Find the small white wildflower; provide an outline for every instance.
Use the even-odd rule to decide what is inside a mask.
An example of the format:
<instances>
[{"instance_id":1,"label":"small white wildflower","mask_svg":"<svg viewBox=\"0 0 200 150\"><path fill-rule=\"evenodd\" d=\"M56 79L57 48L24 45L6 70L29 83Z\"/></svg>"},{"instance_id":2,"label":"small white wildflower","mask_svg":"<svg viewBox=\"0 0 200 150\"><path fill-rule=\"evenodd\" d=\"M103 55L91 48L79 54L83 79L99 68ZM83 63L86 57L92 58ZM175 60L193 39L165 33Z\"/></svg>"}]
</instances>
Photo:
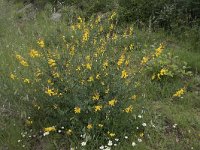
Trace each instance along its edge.
<instances>
[{"instance_id":1,"label":"small white wildflower","mask_svg":"<svg viewBox=\"0 0 200 150\"><path fill-rule=\"evenodd\" d=\"M126 139L128 139L128 136L123 137Z\"/></svg>"},{"instance_id":2,"label":"small white wildflower","mask_svg":"<svg viewBox=\"0 0 200 150\"><path fill-rule=\"evenodd\" d=\"M132 145L133 147L137 145L136 144L135 142L132 142Z\"/></svg>"},{"instance_id":3,"label":"small white wildflower","mask_svg":"<svg viewBox=\"0 0 200 150\"><path fill-rule=\"evenodd\" d=\"M108 145L108 146L112 146L112 144L113 144L111 140L109 140Z\"/></svg>"},{"instance_id":4,"label":"small white wildflower","mask_svg":"<svg viewBox=\"0 0 200 150\"><path fill-rule=\"evenodd\" d=\"M103 145L98 148L102 150L104 149L104 146Z\"/></svg>"},{"instance_id":5,"label":"small white wildflower","mask_svg":"<svg viewBox=\"0 0 200 150\"><path fill-rule=\"evenodd\" d=\"M142 138L141 140L139 137L138 142L142 142Z\"/></svg>"},{"instance_id":6,"label":"small white wildflower","mask_svg":"<svg viewBox=\"0 0 200 150\"><path fill-rule=\"evenodd\" d=\"M139 129L139 127L136 127L136 129Z\"/></svg>"},{"instance_id":7,"label":"small white wildflower","mask_svg":"<svg viewBox=\"0 0 200 150\"><path fill-rule=\"evenodd\" d=\"M18 143L22 142L20 141L22 140L18 140Z\"/></svg>"},{"instance_id":8,"label":"small white wildflower","mask_svg":"<svg viewBox=\"0 0 200 150\"><path fill-rule=\"evenodd\" d=\"M98 148L102 150L104 149L104 146L103 145Z\"/></svg>"},{"instance_id":9,"label":"small white wildflower","mask_svg":"<svg viewBox=\"0 0 200 150\"><path fill-rule=\"evenodd\" d=\"M61 128L62 129L64 129L63 125Z\"/></svg>"},{"instance_id":10,"label":"small white wildflower","mask_svg":"<svg viewBox=\"0 0 200 150\"><path fill-rule=\"evenodd\" d=\"M58 129L58 133L61 133L63 131L59 130Z\"/></svg>"},{"instance_id":11,"label":"small white wildflower","mask_svg":"<svg viewBox=\"0 0 200 150\"><path fill-rule=\"evenodd\" d=\"M173 128L176 128L177 124L175 124L174 123Z\"/></svg>"},{"instance_id":12,"label":"small white wildflower","mask_svg":"<svg viewBox=\"0 0 200 150\"><path fill-rule=\"evenodd\" d=\"M49 135L49 132L45 132L44 131L43 136L45 136Z\"/></svg>"},{"instance_id":13,"label":"small white wildflower","mask_svg":"<svg viewBox=\"0 0 200 150\"><path fill-rule=\"evenodd\" d=\"M116 138L115 141L119 142L118 141L120 140Z\"/></svg>"},{"instance_id":14,"label":"small white wildflower","mask_svg":"<svg viewBox=\"0 0 200 150\"><path fill-rule=\"evenodd\" d=\"M22 145L23 149L25 146L26 145Z\"/></svg>"},{"instance_id":15,"label":"small white wildflower","mask_svg":"<svg viewBox=\"0 0 200 150\"><path fill-rule=\"evenodd\" d=\"M142 118L142 116L140 115L138 115L138 118Z\"/></svg>"},{"instance_id":16,"label":"small white wildflower","mask_svg":"<svg viewBox=\"0 0 200 150\"><path fill-rule=\"evenodd\" d=\"M82 142L81 145L82 146L86 146L86 142Z\"/></svg>"},{"instance_id":17,"label":"small white wildflower","mask_svg":"<svg viewBox=\"0 0 200 150\"><path fill-rule=\"evenodd\" d=\"M117 144L114 144L114 146L117 146Z\"/></svg>"},{"instance_id":18,"label":"small white wildflower","mask_svg":"<svg viewBox=\"0 0 200 150\"><path fill-rule=\"evenodd\" d=\"M143 123L142 126L146 127L146 123Z\"/></svg>"}]
</instances>

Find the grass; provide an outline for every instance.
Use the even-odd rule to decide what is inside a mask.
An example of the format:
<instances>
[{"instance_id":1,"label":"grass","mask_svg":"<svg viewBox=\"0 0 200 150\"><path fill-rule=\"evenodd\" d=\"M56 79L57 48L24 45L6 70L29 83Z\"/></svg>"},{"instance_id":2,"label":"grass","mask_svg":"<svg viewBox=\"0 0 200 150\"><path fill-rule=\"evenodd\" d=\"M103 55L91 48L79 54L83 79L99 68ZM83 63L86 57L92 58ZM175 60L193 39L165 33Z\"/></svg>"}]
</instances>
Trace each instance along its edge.
<instances>
[{"instance_id":1,"label":"grass","mask_svg":"<svg viewBox=\"0 0 200 150\"><path fill-rule=\"evenodd\" d=\"M146 45L150 45L153 43L159 43L163 41L167 42L169 47L174 50L174 53L191 66L194 76L188 80L189 85L188 91L183 99L173 99L166 97L172 88L176 89L181 86L180 80L174 80L173 83L165 83L164 85L149 83L148 87L145 89L149 95L142 101L138 103L138 107L144 107L146 111L144 117L147 124L152 124L155 126L153 127L148 126L145 131L144 141L137 146L136 149L157 149L164 150L171 149L184 150L192 149L197 150L200 146L199 142L200 138L200 105L199 101L200 97L200 77L198 73L200 69L200 56L198 51L190 51L187 44L177 40L176 38L169 36L162 32L160 33L150 33L136 29L138 47L142 43L142 47ZM16 85L9 81L8 76L11 70L15 70L17 66L10 56L14 55L14 52L17 51L23 54L29 49L33 42L41 36L44 36L52 39L59 35L65 27L67 23L64 19L59 22L54 22L48 19L48 12L39 12L35 20L22 21L16 13L16 8L13 6L6 3L2 0L0 0L0 11L2 14L0 17L0 46L0 62L1 66L0 81L0 112L1 116L0 121L0 149L21 149L21 145L17 142L21 137L21 133L24 127L23 123L23 119L29 115L24 110L25 106L24 105L28 98L18 94L15 90ZM44 149L56 149L61 148L52 138L50 143L46 143L46 141L42 141L35 149L43 148ZM126 143L118 149L132 149L132 147ZM155 90L157 94L153 94Z\"/></svg>"}]
</instances>

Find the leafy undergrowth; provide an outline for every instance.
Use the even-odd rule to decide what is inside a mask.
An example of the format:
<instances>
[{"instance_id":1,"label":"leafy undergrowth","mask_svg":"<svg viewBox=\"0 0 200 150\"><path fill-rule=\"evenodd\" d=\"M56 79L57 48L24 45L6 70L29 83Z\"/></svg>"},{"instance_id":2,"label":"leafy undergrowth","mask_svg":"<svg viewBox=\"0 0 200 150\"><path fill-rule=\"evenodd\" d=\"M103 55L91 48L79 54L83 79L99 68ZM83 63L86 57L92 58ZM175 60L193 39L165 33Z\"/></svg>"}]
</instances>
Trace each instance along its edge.
<instances>
[{"instance_id":1,"label":"leafy undergrowth","mask_svg":"<svg viewBox=\"0 0 200 150\"><path fill-rule=\"evenodd\" d=\"M200 136L200 118L199 91L200 79L198 75L192 75L186 63L176 56L176 49L172 49L166 40L158 40L159 35L149 35L149 40L144 38L145 34L131 26L121 28L117 27L116 13L112 12L107 18L99 16L94 17L87 21L77 15L72 16L74 22L67 22L63 20L59 22L54 22L49 19L47 12L40 12L35 20L21 21L9 14L4 12L1 19L12 16L8 21L9 26L1 25L1 29L6 29L6 33L1 33L1 56L2 71L0 75L1 88L0 101L1 107L0 142L0 148L5 149L71 149L75 148L82 149L174 149L198 149ZM9 6L5 8L14 10ZM4 6L0 9L3 13Z\"/></svg>"}]
</instances>

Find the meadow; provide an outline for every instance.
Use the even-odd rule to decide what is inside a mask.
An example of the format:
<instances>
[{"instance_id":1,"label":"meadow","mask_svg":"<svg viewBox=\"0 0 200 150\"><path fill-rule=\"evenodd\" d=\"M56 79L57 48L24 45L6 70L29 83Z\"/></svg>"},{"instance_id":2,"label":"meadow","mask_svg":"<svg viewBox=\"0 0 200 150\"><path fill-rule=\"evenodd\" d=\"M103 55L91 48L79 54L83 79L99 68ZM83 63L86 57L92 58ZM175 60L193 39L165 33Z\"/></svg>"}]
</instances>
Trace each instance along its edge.
<instances>
[{"instance_id":1,"label":"meadow","mask_svg":"<svg viewBox=\"0 0 200 150\"><path fill-rule=\"evenodd\" d=\"M169 34L162 30L154 32L140 28L132 23L120 24L120 16L114 9L104 14L95 13L86 19L81 10L71 6L65 6L61 9L62 17L59 21L51 20L52 6L48 5L42 10L36 12L30 20L30 13L18 12L24 5L10 3L0 0L0 88L0 149L5 150L21 149L46 150L56 150L73 149L88 150L92 149L137 150L187 150L191 149L196 150L200 149L200 61L200 53L198 44L192 31L186 31L184 35Z\"/></svg>"}]
</instances>

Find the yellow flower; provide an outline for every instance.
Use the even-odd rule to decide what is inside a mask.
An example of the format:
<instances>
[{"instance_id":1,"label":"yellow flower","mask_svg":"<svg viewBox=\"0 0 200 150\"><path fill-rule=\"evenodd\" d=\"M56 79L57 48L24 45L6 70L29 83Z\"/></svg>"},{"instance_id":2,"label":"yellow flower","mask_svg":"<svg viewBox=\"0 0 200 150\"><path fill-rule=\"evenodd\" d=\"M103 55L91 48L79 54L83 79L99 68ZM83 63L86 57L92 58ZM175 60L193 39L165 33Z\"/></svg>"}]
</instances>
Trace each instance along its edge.
<instances>
[{"instance_id":1,"label":"yellow flower","mask_svg":"<svg viewBox=\"0 0 200 150\"><path fill-rule=\"evenodd\" d=\"M28 64L21 55L16 55L16 59L20 62L20 64L26 67L29 66Z\"/></svg>"},{"instance_id":2,"label":"yellow flower","mask_svg":"<svg viewBox=\"0 0 200 150\"><path fill-rule=\"evenodd\" d=\"M105 91L106 94L108 94L110 89L108 87Z\"/></svg>"},{"instance_id":3,"label":"yellow flower","mask_svg":"<svg viewBox=\"0 0 200 150\"><path fill-rule=\"evenodd\" d=\"M26 78L25 80L24 78L24 83L30 83L30 80Z\"/></svg>"},{"instance_id":4,"label":"yellow flower","mask_svg":"<svg viewBox=\"0 0 200 150\"><path fill-rule=\"evenodd\" d=\"M131 105L127 107L127 109L126 107L124 111L127 113L128 113L132 112L133 108L133 106Z\"/></svg>"},{"instance_id":5,"label":"yellow flower","mask_svg":"<svg viewBox=\"0 0 200 150\"><path fill-rule=\"evenodd\" d=\"M15 76L12 72L10 75L10 78L14 80L15 78L16 80L16 74Z\"/></svg>"},{"instance_id":6,"label":"yellow flower","mask_svg":"<svg viewBox=\"0 0 200 150\"><path fill-rule=\"evenodd\" d=\"M146 64L148 62L149 58L144 56L142 59L141 64Z\"/></svg>"},{"instance_id":7,"label":"yellow flower","mask_svg":"<svg viewBox=\"0 0 200 150\"><path fill-rule=\"evenodd\" d=\"M94 81L94 80L93 76L90 76L88 80L88 82L90 82Z\"/></svg>"},{"instance_id":8,"label":"yellow flower","mask_svg":"<svg viewBox=\"0 0 200 150\"><path fill-rule=\"evenodd\" d=\"M72 134L72 130L70 129L69 128L66 132L67 135L71 135Z\"/></svg>"},{"instance_id":9,"label":"yellow flower","mask_svg":"<svg viewBox=\"0 0 200 150\"><path fill-rule=\"evenodd\" d=\"M129 64L129 60L126 60L125 63L126 66L130 65Z\"/></svg>"},{"instance_id":10,"label":"yellow flower","mask_svg":"<svg viewBox=\"0 0 200 150\"><path fill-rule=\"evenodd\" d=\"M75 114L77 114L81 113L81 108L79 107L75 107L74 110Z\"/></svg>"},{"instance_id":11,"label":"yellow flower","mask_svg":"<svg viewBox=\"0 0 200 150\"><path fill-rule=\"evenodd\" d=\"M53 72L52 74L54 78L59 78L60 76L61 75L57 72Z\"/></svg>"},{"instance_id":12,"label":"yellow flower","mask_svg":"<svg viewBox=\"0 0 200 150\"><path fill-rule=\"evenodd\" d=\"M156 75L154 73L151 78L153 81L155 79Z\"/></svg>"},{"instance_id":13,"label":"yellow flower","mask_svg":"<svg viewBox=\"0 0 200 150\"><path fill-rule=\"evenodd\" d=\"M180 90L176 91L176 93L172 96L177 97L181 97L185 92L185 88L181 88Z\"/></svg>"},{"instance_id":14,"label":"yellow flower","mask_svg":"<svg viewBox=\"0 0 200 150\"><path fill-rule=\"evenodd\" d=\"M80 23L84 22L83 21L81 17L80 16L77 18Z\"/></svg>"},{"instance_id":15,"label":"yellow flower","mask_svg":"<svg viewBox=\"0 0 200 150\"><path fill-rule=\"evenodd\" d=\"M160 75L166 75L168 73L168 69L164 69L164 68L160 70Z\"/></svg>"},{"instance_id":16,"label":"yellow flower","mask_svg":"<svg viewBox=\"0 0 200 150\"><path fill-rule=\"evenodd\" d=\"M108 60L106 60L103 64L103 68L106 69L108 66Z\"/></svg>"},{"instance_id":17,"label":"yellow flower","mask_svg":"<svg viewBox=\"0 0 200 150\"><path fill-rule=\"evenodd\" d=\"M23 60L23 57L22 56L17 54L16 57L16 59L20 61L21 60Z\"/></svg>"},{"instance_id":18,"label":"yellow flower","mask_svg":"<svg viewBox=\"0 0 200 150\"><path fill-rule=\"evenodd\" d=\"M138 96L135 95L131 96L132 101L133 100L136 100L138 98L136 97Z\"/></svg>"},{"instance_id":19,"label":"yellow flower","mask_svg":"<svg viewBox=\"0 0 200 150\"><path fill-rule=\"evenodd\" d=\"M82 39L83 42L87 42L89 38L89 30L88 29L84 29L84 31Z\"/></svg>"},{"instance_id":20,"label":"yellow flower","mask_svg":"<svg viewBox=\"0 0 200 150\"><path fill-rule=\"evenodd\" d=\"M29 119L28 118L25 122L27 126L28 124L28 126L32 125L33 121Z\"/></svg>"},{"instance_id":21,"label":"yellow flower","mask_svg":"<svg viewBox=\"0 0 200 150\"><path fill-rule=\"evenodd\" d=\"M48 63L50 67L52 67L56 66L56 63L54 59L48 59Z\"/></svg>"},{"instance_id":22,"label":"yellow flower","mask_svg":"<svg viewBox=\"0 0 200 150\"><path fill-rule=\"evenodd\" d=\"M50 96L54 96L57 95L57 91L56 91L53 89L47 88L45 92L47 94Z\"/></svg>"},{"instance_id":23,"label":"yellow flower","mask_svg":"<svg viewBox=\"0 0 200 150\"><path fill-rule=\"evenodd\" d=\"M40 39L37 41L37 44L42 48L46 47L45 46L44 40Z\"/></svg>"},{"instance_id":24,"label":"yellow flower","mask_svg":"<svg viewBox=\"0 0 200 150\"><path fill-rule=\"evenodd\" d=\"M108 103L110 106L115 106L115 105L117 102L117 100L115 99L110 100Z\"/></svg>"},{"instance_id":25,"label":"yellow flower","mask_svg":"<svg viewBox=\"0 0 200 150\"><path fill-rule=\"evenodd\" d=\"M154 51L157 51L155 53L156 57L160 56L160 55L162 52L164 48L164 45L162 44L160 44L159 48L158 48Z\"/></svg>"},{"instance_id":26,"label":"yellow flower","mask_svg":"<svg viewBox=\"0 0 200 150\"><path fill-rule=\"evenodd\" d=\"M29 53L30 57L35 58L36 57L40 57L40 56L39 52L33 49L32 50L31 49Z\"/></svg>"},{"instance_id":27,"label":"yellow flower","mask_svg":"<svg viewBox=\"0 0 200 150\"><path fill-rule=\"evenodd\" d=\"M90 61L90 55L88 55L85 57L86 61Z\"/></svg>"},{"instance_id":28,"label":"yellow flower","mask_svg":"<svg viewBox=\"0 0 200 150\"><path fill-rule=\"evenodd\" d=\"M95 106L95 112L100 111L102 109L102 105L99 105Z\"/></svg>"},{"instance_id":29,"label":"yellow flower","mask_svg":"<svg viewBox=\"0 0 200 150\"><path fill-rule=\"evenodd\" d=\"M119 65L120 67L125 60L125 56L126 55L122 54L119 59L117 63L118 67Z\"/></svg>"},{"instance_id":30,"label":"yellow flower","mask_svg":"<svg viewBox=\"0 0 200 150\"><path fill-rule=\"evenodd\" d=\"M23 61L20 61L20 64L26 67L28 67L29 66L27 62L25 60L21 60Z\"/></svg>"},{"instance_id":31,"label":"yellow flower","mask_svg":"<svg viewBox=\"0 0 200 150\"><path fill-rule=\"evenodd\" d=\"M92 129L93 128L92 124L88 124L87 127L87 129Z\"/></svg>"},{"instance_id":32,"label":"yellow flower","mask_svg":"<svg viewBox=\"0 0 200 150\"><path fill-rule=\"evenodd\" d=\"M144 133L140 133L140 137L143 137L144 135Z\"/></svg>"},{"instance_id":33,"label":"yellow flower","mask_svg":"<svg viewBox=\"0 0 200 150\"><path fill-rule=\"evenodd\" d=\"M95 92L94 96L91 98L95 101L96 100L99 100L100 96L101 95L97 92Z\"/></svg>"},{"instance_id":34,"label":"yellow flower","mask_svg":"<svg viewBox=\"0 0 200 150\"><path fill-rule=\"evenodd\" d=\"M50 127L44 128L44 132L47 132L56 131L56 130L55 126Z\"/></svg>"},{"instance_id":35,"label":"yellow flower","mask_svg":"<svg viewBox=\"0 0 200 150\"><path fill-rule=\"evenodd\" d=\"M110 137L113 137L117 134L114 133L109 133Z\"/></svg>"},{"instance_id":36,"label":"yellow flower","mask_svg":"<svg viewBox=\"0 0 200 150\"><path fill-rule=\"evenodd\" d=\"M97 78L99 81L100 77L100 74L97 74L96 76L96 80Z\"/></svg>"},{"instance_id":37,"label":"yellow flower","mask_svg":"<svg viewBox=\"0 0 200 150\"><path fill-rule=\"evenodd\" d=\"M92 64L87 63L86 66L87 69L91 70L92 68Z\"/></svg>"},{"instance_id":38,"label":"yellow flower","mask_svg":"<svg viewBox=\"0 0 200 150\"><path fill-rule=\"evenodd\" d=\"M125 71L127 70L123 70L121 76L121 78L127 78L128 76L127 72Z\"/></svg>"}]
</instances>

